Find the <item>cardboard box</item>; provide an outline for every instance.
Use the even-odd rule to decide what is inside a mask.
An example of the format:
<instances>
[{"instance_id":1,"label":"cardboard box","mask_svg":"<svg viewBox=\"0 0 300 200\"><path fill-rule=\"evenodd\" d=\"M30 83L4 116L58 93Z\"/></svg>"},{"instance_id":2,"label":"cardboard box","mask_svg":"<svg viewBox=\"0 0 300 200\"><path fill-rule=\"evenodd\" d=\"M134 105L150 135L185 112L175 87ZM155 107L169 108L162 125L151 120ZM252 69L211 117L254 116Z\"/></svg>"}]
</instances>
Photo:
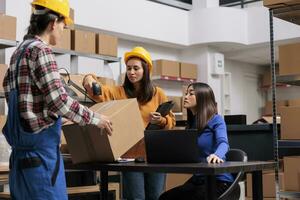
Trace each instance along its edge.
<instances>
[{"instance_id":1,"label":"cardboard box","mask_svg":"<svg viewBox=\"0 0 300 200\"><path fill-rule=\"evenodd\" d=\"M300 110L300 106L290 106L288 107L282 107L281 112L281 139L300 139L300 129L299 122Z\"/></svg>"},{"instance_id":2,"label":"cardboard box","mask_svg":"<svg viewBox=\"0 0 300 200\"><path fill-rule=\"evenodd\" d=\"M271 87L272 84L271 79L272 81L271 77L271 73L270 69L269 69L265 71L262 78L262 82L261 86L264 87ZM277 76L279 72L278 68L277 67L275 72L276 74Z\"/></svg>"},{"instance_id":3,"label":"cardboard box","mask_svg":"<svg viewBox=\"0 0 300 200\"><path fill-rule=\"evenodd\" d=\"M64 29L63 32L62 37L59 41L59 43L54 46L56 48L68 50L71 50L71 30L69 29Z\"/></svg>"},{"instance_id":4,"label":"cardboard box","mask_svg":"<svg viewBox=\"0 0 300 200\"><path fill-rule=\"evenodd\" d=\"M300 74L300 58L299 54L300 48L300 43L295 43L297 44L291 44L283 45L279 46L279 75L287 75Z\"/></svg>"},{"instance_id":5,"label":"cardboard box","mask_svg":"<svg viewBox=\"0 0 300 200\"><path fill-rule=\"evenodd\" d=\"M263 109L263 115L270 115L274 114L272 112L272 107L273 109L272 104L273 106L272 102L273 101L267 101ZM280 101L277 101L276 103L276 107L277 115L280 115L282 112L282 107L286 107L288 105L288 101L284 100Z\"/></svg>"},{"instance_id":6,"label":"cardboard box","mask_svg":"<svg viewBox=\"0 0 300 200\"><path fill-rule=\"evenodd\" d=\"M182 78L193 79L197 79L198 74L197 73L197 66L196 64L184 63L180 63L180 77Z\"/></svg>"},{"instance_id":7,"label":"cardboard box","mask_svg":"<svg viewBox=\"0 0 300 200\"><path fill-rule=\"evenodd\" d=\"M287 191L299 191L300 189L300 181L299 177L300 169L300 156L292 156L288 157L284 157L283 159L284 167L284 181L285 185L284 190Z\"/></svg>"},{"instance_id":8,"label":"cardboard box","mask_svg":"<svg viewBox=\"0 0 300 200\"><path fill-rule=\"evenodd\" d=\"M81 30L71 30L71 49L75 51L82 52L82 53L95 54L96 50L95 48L95 44L96 38L95 33Z\"/></svg>"},{"instance_id":9,"label":"cardboard box","mask_svg":"<svg viewBox=\"0 0 300 200\"><path fill-rule=\"evenodd\" d=\"M70 9L69 13L70 11L69 15L70 17L73 21L73 23L75 18L74 17L74 9L72 8L70 8Z\"/></svg>"},{"instance_id":10,"label":"cardboard box","mask_svg":"<svg viewBox=\"0 0 300 200\"><path fill-rule=\"evenodd\" d=\"M174 107L172 109L173 112L182 112L182 97L172 96L167 96L167 97L169 101L173 101L174 103Z\"/></svg>"},{"instance_id":11,"label":"cardboard box","mask_svg":"<svg viewBox=\"0 0 300 200\"><path fill-rule=\"evenodd\" d=\"M117 57L118 49L118 38L114 36L104 34L100 33L96 35L96 53L102 55L112 56Z\"/></svg>"},{"instance_id":12,"label":"cardboard box","mask_svg":"<svg viewBox=\"0 0 300 200\"><path fill-rule=\"evenodd\" d=\"M300 99L290 99L292 100L288 100L288 106L300 106Z\"/></svg>"},{"instance_id":13,"label":"cardboard box","mask_svg":"<svg viewBox=\"0 0 300 200\"><path fill-rule=\"evenodd\" d=\"M275 178L275 173L264 173L263 176L263 196L266 197L276 197ZM247 189L246 191L247 197L252 197L252 176L251 174L247 174ZM279 184L281 191L284 187L284 174L283 172L279 172Z\"/></svg>"},{"instance_id":14,"label":"cardboard box","mask_svg":"<svg viewBox=\"0 0 300 200\"><path fill-rule=\"evenodd\" d=\"M5 15L0 13L0 39L15 40L16 40L16 17Z\"/></svg>"},{"instance_id":15,"label":"cardboard box","mask_svg":"<svg viewBox=\"0 0 300 200\"><path fill-rule=\"evenodd\" d=\"M3 93L4 91L3 86L2 82L3 84L4 77L7 71L8 67L6 64L0 64L0 84L1 82L0 87L0 93Z\"/></svg>"},{"instance_id":16,"label":"cardboard box","mask_svg":"<svg viewBox=\"0 0 300 200\"><path fill-rule=\"evenodd\" d=\"M178 77L180 76L180 66L179 62L175 61L165 60L157 60L153 62L153 75L161 76Z\"/></svg>"},{"instance_id":17,"label":"cardboard box","mask_svg":"<svg viewBox=\"0 0 300 200\"><path fill-rule=\"evenodd\" d=\"M300 0L264 0L263 2L264 6L271 8L284 7L282 6L295 5L300 4Z\"/></svg>"},{"instance_id":18,"label":"cardboard box","mask_svg":"<svg viewBox=\"0 0 300 200\"><path fill-rule=\"evenodd\" d=\"M123 155L127 151L139 141L143 138L144 132L144 126L136 99L128 99L124 100L118 100L101 103L95 105L90 108L96 112L108 116L113 125L113 135L109 136L102 130L93 125L81 126L75 124L65 125L62 127L68 144L68 148L72 156L72 161L75 163L90 162L112 162ZM130 116L130 120L128 120L128 116Z\"/></svg>"},{"instance_id":19,"label":"cardboard box","mask_svg":"<svg viewBox=\"0 0 300 200\"><path fill-rule=\"evenodd\" d=\"M166 191L178 186L182 185L190 178L191 178L192 175L190 174L167 174L166 179L166 184L165 189Z\"/></svg>"},{"instance_id":20,"label":"cardboard box","mask_svg":"<svg viewBox=\"0 0 300 200\"><path fill-rule=\"evenodd\" d=\"M6 122L7 116L5 115L0 115L0 129L2 133L2 130Z\"/></svg>"}]
</instances>

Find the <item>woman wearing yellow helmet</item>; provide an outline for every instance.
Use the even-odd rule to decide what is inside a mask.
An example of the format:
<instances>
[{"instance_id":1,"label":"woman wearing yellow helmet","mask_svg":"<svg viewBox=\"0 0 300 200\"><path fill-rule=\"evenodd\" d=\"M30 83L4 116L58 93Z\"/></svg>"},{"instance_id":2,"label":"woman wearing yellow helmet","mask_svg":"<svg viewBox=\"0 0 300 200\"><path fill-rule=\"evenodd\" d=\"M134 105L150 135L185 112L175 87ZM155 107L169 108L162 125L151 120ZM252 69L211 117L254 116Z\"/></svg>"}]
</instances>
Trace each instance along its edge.
<instances>
[{"instance_id":1,"label":"woman wearing yellow helmet","mask_svg":"<svg viewBox=\"0 0 300 200\"><path fill-rule=\"evenodd\" d=\"M163 118L158 112L155 112L158 106L162 103L167 101L167 98L162 89L154 86L150 78L152 71L152 61L149 52L141 47L135 47L134 49L126 53L124 59L126 66L126 74L124 82L122 86L108 87L110 86L101 85L102 95L94 95L92 89L93 82L98 82L96 76L92 74L86 75L83 81L83 85L87 90L89 95L95 100L99 102L112 100L132 98L137 98L142 118L144 122L145 128L149 123L156 124L163 129L172 129L175 125L175 118L172 112L171 112ZM165 175L160 173L151 173L127 172L123 174L123 198L129 200L138 199L157 200L164 189ZM145 157L144 143L142 141L136 145L122 157Z\"/></svg>"},{"instance_id":2,"label":"woman wearing yellow helmet","mask_svg":"<svg viewBox=\"0 0 300 200\"><path fill-rule=\"evenodd\" d=\"M62 84L53 52L49 45L55 45L59 40L68 17L69 5L67 0L35 0L32 4L34 8L27 34L24 36L24 40L15 51L12 56L10 62L10 66L6 73L3 84L5 92L5 97L8 103L8 112L7 121L3 130L5 136L12 149L10 160L10 167L9 182L12 199L19 200L29 199L40 200L67 200L65 176L63 164L59 149L61 129L61 117L64 117L82 125L93 124L101 128L105 128L110 135L112 131L111 123L106 116L97 115L68 96ZM58 7L65 8L64 10L57 10L53 5Z\"/></svg>"}]
</instances>

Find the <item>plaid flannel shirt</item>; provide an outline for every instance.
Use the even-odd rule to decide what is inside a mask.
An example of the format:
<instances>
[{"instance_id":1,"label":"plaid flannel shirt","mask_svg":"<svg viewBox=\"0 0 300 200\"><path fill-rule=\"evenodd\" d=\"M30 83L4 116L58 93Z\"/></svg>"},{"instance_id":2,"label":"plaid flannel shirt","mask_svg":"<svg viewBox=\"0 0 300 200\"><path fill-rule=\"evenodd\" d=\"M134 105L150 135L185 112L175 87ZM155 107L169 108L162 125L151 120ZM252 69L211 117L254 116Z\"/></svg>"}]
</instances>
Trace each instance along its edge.
<instances>
[{"instance_id":1,"label":"plaid flannel shirt","mask_svg":"<svg viewBox=\"0 0 300 200\"><path fill-rule=\"evenodd\" d=\"M84 106L80 104L75 100L68 96L62 84L53 52L51 48L38 37L36 36L34 39L30 40L31 44L27 48L20 61L18 74L19 102L19 109L22 125L25 130L37 133L53 124L60 115L81 125L92 124L97 124L100 120L94 117L94 113ZM17 61L19 58L25 43L30 42L27 39L23 44L18 47L11 57L10 66L5 75L3 85L7 102L9 99L9 92L14 89L16 84L15 79Z\"/></svg>"}]
</instances>

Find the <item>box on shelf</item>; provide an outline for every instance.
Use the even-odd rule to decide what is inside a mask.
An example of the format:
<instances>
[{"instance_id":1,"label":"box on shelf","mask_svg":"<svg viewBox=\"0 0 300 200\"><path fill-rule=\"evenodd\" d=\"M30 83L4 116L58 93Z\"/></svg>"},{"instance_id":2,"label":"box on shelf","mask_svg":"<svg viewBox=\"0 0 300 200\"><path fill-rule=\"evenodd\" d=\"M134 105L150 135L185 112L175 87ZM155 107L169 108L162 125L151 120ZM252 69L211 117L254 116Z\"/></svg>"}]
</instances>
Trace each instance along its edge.
<instances>
[{"instance_id":1,"label":"box on shelf","mask_svg":"<svg viewBox=\"0 0 300 200\"><path fill-rule=\"evenodd\" d=\"M264 107L263 111L263 115L272 115L272 101L267 101ZM276 104L277 113L278 115L281 114L282 110L282 107L284 107L288 106L288 101L284 100L280 101L277 101Z\"/></svg>"},{"instance_id":2,"label":"box on shelf","mask_svg":"<svg viewBox=\"0 0 300 200\"><path fill-rule=\"evenodd\" d=\"M153 63L153 75L160 76L178 77L180 76L180 66L179 62L175 61L165 60L155 60Z\"/></svg>"},{"instance_id":3,"label":"box on shelf","mask_svg":"<svg viewBox=\"0 0 300 200\"><path fill-rule=\"evenodd\" d=\"M300 74L300 58L299 54L300 48L300 43L294 43L296 44L291 44L283 45L279 46L279 75L287 75Z\"/></svg>"},{"instance_id":4,"label":"box on shelf","mask_svg":"<svg viewBox=\"0 0 300 200\"><path fill-rule=\"evenodd\" d=\"M274 172L272 173L264 173L263 176L263 196L266 197L276 197L275 180L275 174ZM246 196L248 197L252 197L252 176L251 174L247 174L247 183ZM283 171L278 173L279 177L279 183L280 189L281 191L284 187L284 175Z\"/></svg>"},{"instance_id":5,"label":"box on shelf","mask_svg":"<svg viewBox=\"0 0 300 200\"><path fill-rule=\"evenodd\" d=\"M197 79L197 65L195 64L185 63L181 62L180 65L180 77L182 78L193 79Z\"/></svg>"},{"instance_id":6,"label":"box on shelf","mask_svg":"<svg viewBox=\"0 0 300 200\"><path fill-rule=\"evenodd\" d=\"M95 54L95 44L96 38L95 33L81 30L71 30L71 49L75 51L90 54Z\"/></svg>"},{"instance_id":7,"label":"box on shelf","mask_svg":"<svg viewBox=\"0 0 300 200\"><path fill-rule=\"evenodd\" d=\"M299 120L300 110L300 106L290 106L288 107L282 107L281 110L281 139L300 139L300 131Z\"/></svg>"},{"instance_id":8,"label":"box on shelf","mask_svg":"<svg viewBox=\"0 0 300 200\"><path fill-rule=\"evenodd\" d=\"M300 189L300 166L299 168L300 162L300 156L289 156L283 158L284 168L284 181L285 185L284 190L287 191L299 191Z\"/></svg>"},{"instance_id":9,"label":"box on shelf","mask_svg":"<svg viewBox=\"0 0 300 200\"><path fill-rule=\"evenodd\" d=\"M15 40L16 40L16 24L17 18L12 16L10 16L0 13L0 39Z\"/></svg>"},{"instance_id":10,"label":"box on shelf","mask_svg":"<svg viewBox=\"0 0 300 200\"><path fill-rule=\"evenodd\" d=\"M291 106L300 106L300 99L292 99L288 100L288 105Z\"/></svg>"},{"instance_id":11,"label":"box on shelf","mask_svg":"<svg viewBox=\"0 0 300 200\"><path fill-rule=\"evenodd\" d=\"M6 115L2 115L1 113L0 118L0 129L2 133L2 130L6 122L7 116Z\"/></svg>"},{"instance_id":12,"label":"box on shelf","mask_svg":"<svg viewBox=\"0 0 300 200\"><path fill-rule=\"evenodd\" d=\"M59 41L59 43L54 46L56 48L68 50L71 50L71 30L69 29L64 29L63 32L62 37Z\"/></svg>"},{"instance_id":13,"label":"box on shelf","mask_svg":"<svg viewBox=\"0 0 300 200\"><path fill-rule=\"evenodd\" d=\"M265 71L262 78L262 82L261 86L264 87L271 87L272 83L271 75L271 71L270 70L266 70L268 71ZM279 74L277 67L276 69L276 75L278 75L278 72Z\"/></svg>"},{"instance_id":14,"label":"box on shelf","mask_svg":"<svg viewBox=\"0 0 300 200\"><path fill-rule=\"evenodd\" d=\"M96 53L102 55L112 56L117 57L118 45L118 38L114 36L109 35L100 33L99 32L96 36Z\"/></svg>"},{"instance_id":15,"label":"box on shelf","mask_svg":"<svg viewBox=\"0 0 300 200\"><path fill-rule=\"evenodd\" d=\"M5 64L0 64L0 84L1 82L0 87L0 93L3 93L4 91L3 86L2 82L3 84L4 77L8 68L9 67Z\"/></svg>"},{"instance_id":16,"label":"box on shelf","mask_svg":"<svg viewBox=\"0 0 300 200\"><path fill-rule=\"evenodd\" d=\"M263 2L264 6L271 8L284 7L282 6L295 5L300 4L300 0L264 0Z\"/></svg>"},{"instance_id":17,"label":"box on shelf","mask_svg":"<svg viewBox=\"0 0 300 200\"><path fill-rule=\"evenodd\" d=\"M173 101L174 103L174 107L172 109L173 112L182 112L182 97L174 96L169 96L167 97L169 101Z\"/></svg>"},{"instance_id":18,"label":"box on shelf","mask_svg":"<svg viewBox=\"0 0 300 200\"><path fill-rule=\"evenodd\" d=\"M113 125L113 132L112 136L108 136L103 130L91 125L85 126L81 126L74 124L65 125L62 127L68 144L68 149L72 156L72 161L75 163L90 162L94 161L105 162L112 162L121 156L139 141L143 138L144 126L140 113L137 101L136 99L127 99L125 100L118 100L101 103L95 105L90 108L91 109L98 113L108 116ZM127 120L129 115L131 120Z\"/></svg>"},{"instance_id":19,"label":"box on shelf","mask_svg":"<svg viewBox=\"0 0 300 200\"><path fill-rule=\"evenodd\" d=\"M74 23L74 9L72 8L70 8L70 9L69 13L70 11L69 15L70 17L73 21Z\"/></svg>"},{"instance_id":20,"label":"box on shelf","mask_svg":"<svg viewBox=\"0 0 300 200\"><path fill-rule=\"evenodd\" d=\"M167 174L166 178L166 182L165 189L166 191L178 186L179 186L183 184L190 178L191 178L192 175L190 174Z\"/></svg>"}]
</instances>

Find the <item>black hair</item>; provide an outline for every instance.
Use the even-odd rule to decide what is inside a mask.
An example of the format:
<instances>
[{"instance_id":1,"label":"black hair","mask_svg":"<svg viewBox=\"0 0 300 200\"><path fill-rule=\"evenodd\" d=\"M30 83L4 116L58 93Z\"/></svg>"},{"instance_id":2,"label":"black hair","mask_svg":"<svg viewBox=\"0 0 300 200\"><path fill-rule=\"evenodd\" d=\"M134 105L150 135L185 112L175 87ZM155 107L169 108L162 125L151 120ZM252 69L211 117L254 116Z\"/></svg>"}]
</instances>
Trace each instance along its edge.
<instances>
[{"instance_id":1,"label":"black hair","mask_svg":"<svg viewBox=\"0 0 300 200\"><path fill-rule=\"evenodd\" d=\"M48 27L49 23L53 22L57 19L58 22L60 22L64 20L65 18L54 12L50 10L44 14L36 14L32 13L31 16L30 20L30 24L27 30L28 30L26 35L24 36L23 40L34 38L35 35L39 35L43 33L46 29ZM39 11L40 10L44 10L45 8L41 6L35 6L35 10Z\"/></svg>"},{"instance_id":2,"label":"black hair","mask_svg":"<svg viewBox=\"0 0 300 200\"><path fill-rule=\"evenodd\" d=\"M187 109L187 128L193 128L191 127L194 122L194 118L196 118L195 120L196 124L196 128L201 131L205 128L208 122L213 116L213 115L217 114L217 105L213 91L209 85L205 83L197 82L190 84L187 89L188 91L188 88L193 87L195 93L196 101L196 113L195 117L191 111L192 110Z\"/></svg>"},{"instance_id":3,"label":"black hair","mask_svg":"<svg viewBox=\"0 0 300 200\"><path fill-rule=\"evenodd\" d=\"M139 89L139 91L136 91L133 85L128 78L127 74L126 72L125 79L123 85L125 92L128 98L137 98L137 100L139 103L140 104L145 104L150 101L155 94L156 92L156 88L154 87L152 82L150 78L149 66L148 65L144 60L138 57L130 57L129 59L135 58L141 60L141 62L143 69L143 78L141 79L141 83Z\"/></svg>"}]
</instances>

